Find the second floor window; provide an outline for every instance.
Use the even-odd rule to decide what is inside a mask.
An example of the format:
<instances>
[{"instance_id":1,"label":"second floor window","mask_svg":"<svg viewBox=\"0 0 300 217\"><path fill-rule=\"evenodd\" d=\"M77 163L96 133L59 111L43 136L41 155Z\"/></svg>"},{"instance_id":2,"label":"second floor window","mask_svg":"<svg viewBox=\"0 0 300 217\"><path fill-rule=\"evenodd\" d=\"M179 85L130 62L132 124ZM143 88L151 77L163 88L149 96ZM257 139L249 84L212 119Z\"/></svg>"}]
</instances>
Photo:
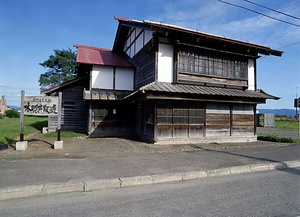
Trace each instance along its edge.
<instances>
[{"instance_id":1,"label":"second floor window","mask_svg":"<svg viewBox=\"0 0 300 217\"><path fill-rule=\"evenodd\" d=\"M248 59L244 58L240 58L233 56L224 54L224 56L216 54L213 52L202 51L184 50L180 50L178 54L178 72L183 73L203 75L215 77L229 78L232 79L247 80L248 76Z\"/></svg>"}]
</instances>

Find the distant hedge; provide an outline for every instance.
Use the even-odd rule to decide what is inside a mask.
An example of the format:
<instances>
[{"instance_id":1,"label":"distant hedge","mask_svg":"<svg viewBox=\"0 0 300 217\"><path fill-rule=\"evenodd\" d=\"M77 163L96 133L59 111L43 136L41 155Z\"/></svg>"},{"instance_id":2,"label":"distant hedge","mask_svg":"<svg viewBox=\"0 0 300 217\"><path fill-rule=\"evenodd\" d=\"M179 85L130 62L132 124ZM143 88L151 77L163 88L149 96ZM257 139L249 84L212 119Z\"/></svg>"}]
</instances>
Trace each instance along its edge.
<instances>
[{"instance_id":1,"label":"distant hedge","mask_svg":"<svg viewBox=\"0 0 300 217\"><path fill-rule=\"evenodd\" d=\"M10 118L19 118L20 116L19 112L16 110L12 110L14 109L10 110L6 110L5 112L5 115Z\"/></svg>"},{"instance_id":2,"label":"distant hedge","mask_svg":"<svg viewBox=\"0 0 300 217\"><path fill-rule=\"evenodd\" d=\"M269 141L275 142L290 143L294 143L295 141L294 139L290 138L283 138L271 135L266 135L262 136L258 136L258 140Z\"/></svg>"}]
</instances>

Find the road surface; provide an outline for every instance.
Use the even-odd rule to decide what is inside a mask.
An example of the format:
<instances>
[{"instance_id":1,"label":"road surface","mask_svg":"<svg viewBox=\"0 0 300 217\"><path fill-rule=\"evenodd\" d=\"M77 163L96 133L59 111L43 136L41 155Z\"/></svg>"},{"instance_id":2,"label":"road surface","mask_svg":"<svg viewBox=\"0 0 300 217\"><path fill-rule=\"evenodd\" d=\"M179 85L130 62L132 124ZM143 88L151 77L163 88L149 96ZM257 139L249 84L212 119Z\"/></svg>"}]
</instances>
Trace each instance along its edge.
<instances>
[{"instance_id":1,"label":"road surface","mask_svg":"<svg viewBox=\"0 0 300 217\"><path fill-rule=\"evenodd\" d=\"M5 217L22 216L70 216L74 217L78 216L128 216L132 217L139 216L170 216L174 217L179 216L231 216L291 216L295 217L300 215L300 168L294 169L278 170L237 175L218 177L166 184L161 184L99 191L84 193L73 193L53 195L4 201L0 202L0 216Z\"/></svg>"}]
</instances>

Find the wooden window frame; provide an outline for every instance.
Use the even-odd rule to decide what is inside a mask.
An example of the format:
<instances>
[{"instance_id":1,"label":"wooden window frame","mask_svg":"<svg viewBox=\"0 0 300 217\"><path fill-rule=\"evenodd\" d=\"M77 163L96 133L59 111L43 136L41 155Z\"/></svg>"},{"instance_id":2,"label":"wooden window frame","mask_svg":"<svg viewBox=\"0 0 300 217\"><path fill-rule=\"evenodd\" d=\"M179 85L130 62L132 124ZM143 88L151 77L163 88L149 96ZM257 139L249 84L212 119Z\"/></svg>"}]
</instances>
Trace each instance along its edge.
<instances>
[{"instance_id":1,"label":"wooden window frame","mask_svg":"<svg viewBox=\"0 0 300 217\"><path fill-rule=\"evenodd\" d=\"M244 80L244 81L248 80L248 58L239 57L232 55L228 55L226 56L218 54L216 52L200 50L190 50L182 48L179 48L178 53L177 70L178 74L189 74L201 76L213 77L230 79L239 80Z\"/></svg>"}]
</instances>

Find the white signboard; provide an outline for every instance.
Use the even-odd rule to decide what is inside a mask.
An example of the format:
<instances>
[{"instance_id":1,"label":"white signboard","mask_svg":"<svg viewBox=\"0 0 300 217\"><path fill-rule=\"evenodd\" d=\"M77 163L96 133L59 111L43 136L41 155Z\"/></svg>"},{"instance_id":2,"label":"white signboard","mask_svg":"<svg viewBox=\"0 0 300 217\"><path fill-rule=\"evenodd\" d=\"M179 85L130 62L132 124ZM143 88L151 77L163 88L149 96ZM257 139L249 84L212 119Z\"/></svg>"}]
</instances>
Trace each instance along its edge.
<instances>
[{"instance_id":1,"label":"white signboard","mask_svg":"<svg viewBox=\"0 0 300 217\"><path fill-rule=\"evenodd\" d=\"M54 115L58 115L58 97L50 96L25 96L24 99L24 114L26 115L43 116Z\"/></svg>"}]
</instances>

